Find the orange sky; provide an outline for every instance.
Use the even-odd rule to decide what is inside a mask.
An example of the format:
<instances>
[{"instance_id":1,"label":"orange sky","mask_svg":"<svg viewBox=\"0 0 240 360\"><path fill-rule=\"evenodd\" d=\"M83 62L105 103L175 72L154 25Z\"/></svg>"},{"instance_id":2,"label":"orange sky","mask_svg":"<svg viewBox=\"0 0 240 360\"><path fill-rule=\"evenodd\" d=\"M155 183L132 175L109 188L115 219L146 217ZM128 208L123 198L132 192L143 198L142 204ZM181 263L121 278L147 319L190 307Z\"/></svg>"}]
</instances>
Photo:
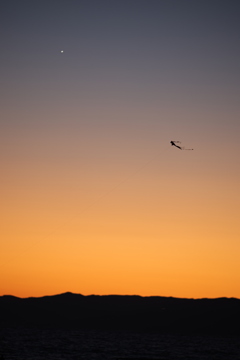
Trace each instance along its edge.
<instances>
[{"instance_id":1,"label":"orange sky","mask_svg":"<svg viewBox=\"0 0 240 360\"><path fill-rule=\"evenodd\" d=\"M69 10L68 30L60 26L61 21L57 17L53 27L50 20L55 8L49 9L49 18L45 20L46 8L40 6L36 21L45 21L46 29L39 30L29 19L34 10L30 7L25 18L19 17L18 11L7 13L5 28L9 42L4 43L3 99L0 142L1 146L0 267L0 295L9 294L23 297L49 295L68 291L84 294L128 294L169 296L195 298L208 297L240 297L240 235L239 212L240 197L239 136L239 52L236 48L234 27L222 28L222 17L226 16L226 23L240 25L233 9L210 9L207 18L204 9L179 12L177 1L173 8L166 6L157 13L159 3L155 2L144 10L146 3L141 1L143 7L137 12L129 4L127 11L114 12L114 22L105 13L89 15L92 10L85 4L88 20L79 21L77 7ZM182 146L193 147L195 151L182 151L170 146L170 140L182 140ZM79 42L78 23L81 23L81 48ZM174 20L174 10L179 16L179 23ZM63 15L66 9L59 6L59 14ZM64 54L59 53L64 42ZM34 39L29 41L29 30ZM155 48L161 40L161 49ZM56 35L56 26L61 35ZM196 15L196 23L191 23Z\"/></svg>"},{"instance_id":2,"label":"orange sky","mask_svg":"<svg viewBox=\"0 0 240 360\"><path fill-rule=\"evenodd\" d=\"M85 294L131 294L188 297L208 297L231 296L240 297L238 286L240 273L239 254L239 171L224 155L222 149L212 149L210 143L195 137L190 144L197 147L192 151L181 151L170 146L168 139L160 135L160 141L150 145L145 154L137 140L132 144L122 141L123 151L116 146L104 143L91 154L81 153L76 157L78 135L72 135L71 149L61 148L60 141L55 139L54 144L62 154L55 160L55 154L47 156L42 147L31 145L33 153L26 155L27 150L13 148L15 159L10 158L4 163L3 179L4 187L1 218L3 222L1 237L4 241L1 246L1 293L24 297L58 293L68 291ZM44 146L50 149L53 139L48 139Z\"/></svg>"}]
</instances>

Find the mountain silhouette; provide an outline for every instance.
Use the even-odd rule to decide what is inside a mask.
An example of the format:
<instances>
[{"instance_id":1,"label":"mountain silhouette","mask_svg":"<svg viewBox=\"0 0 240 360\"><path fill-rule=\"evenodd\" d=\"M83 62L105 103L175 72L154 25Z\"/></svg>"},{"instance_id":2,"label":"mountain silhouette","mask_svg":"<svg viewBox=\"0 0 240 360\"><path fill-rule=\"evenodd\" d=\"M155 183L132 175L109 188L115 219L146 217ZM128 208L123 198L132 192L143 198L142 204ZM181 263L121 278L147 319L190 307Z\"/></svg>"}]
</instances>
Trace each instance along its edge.
<instances>
[{"instance_id":1,"label":"mountain silhouette","mask_svg":"<svg viewBox=\"0 0 240 360\"><path fill-rule=\"evenodd\" d=\"M84 296L80 294L75 294L69 292L52 296L22 298L6 295L0 297L0 327L62 327L84 329L104 330L135 331L187 334L188 333L211 334L229 334L240 335L239 322L240 324L240 300L235 298L197 299L188 299L169 297L160 297L156 296L146 297L137 296L107 295L103 296L95 295Z\"/></svg>"}]
</instances>

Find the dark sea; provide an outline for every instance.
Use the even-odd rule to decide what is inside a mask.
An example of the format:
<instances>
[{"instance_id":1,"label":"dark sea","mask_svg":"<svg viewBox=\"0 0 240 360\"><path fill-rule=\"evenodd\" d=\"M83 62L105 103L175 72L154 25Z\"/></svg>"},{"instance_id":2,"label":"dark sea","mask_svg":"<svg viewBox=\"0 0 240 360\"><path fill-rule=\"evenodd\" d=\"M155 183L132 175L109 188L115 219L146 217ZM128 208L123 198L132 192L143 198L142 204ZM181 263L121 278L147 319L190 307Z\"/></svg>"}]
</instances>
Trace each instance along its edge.
<instances>
[{"instance_id":1,"label":"dark sea","mask_svg":"<svg viewBox=\"0 0 240 360\"><path fill-rule=\"evenodd\" d=\"M140 360L228 360L240 360L240 338L236 336L226 337L205 335L207 336L193 335L167 335L152 333L117 332L70 330L42 329L14 329L0 329L0 360L69 360L78 360L82 359L97 360L103 359L116 360L131 360L129 359Z\"/></svg>"}]
</instances>

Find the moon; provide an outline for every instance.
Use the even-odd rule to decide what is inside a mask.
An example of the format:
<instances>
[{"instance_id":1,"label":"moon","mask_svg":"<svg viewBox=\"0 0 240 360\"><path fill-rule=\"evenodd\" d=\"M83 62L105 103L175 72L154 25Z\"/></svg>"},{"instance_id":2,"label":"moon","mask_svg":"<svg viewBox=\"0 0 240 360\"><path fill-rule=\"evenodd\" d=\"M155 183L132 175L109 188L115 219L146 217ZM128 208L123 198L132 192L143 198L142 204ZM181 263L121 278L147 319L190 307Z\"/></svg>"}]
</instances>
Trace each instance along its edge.
<instances>
[{"instance_id":1,"label":"moon","mask_svg":"<svg viewBox=\"0 0 240 360\"><path fill-rule=\"evenodd\" d=\"M65 51L61 50L60 52L63 53Z\"/></svg>"}]
</instances>

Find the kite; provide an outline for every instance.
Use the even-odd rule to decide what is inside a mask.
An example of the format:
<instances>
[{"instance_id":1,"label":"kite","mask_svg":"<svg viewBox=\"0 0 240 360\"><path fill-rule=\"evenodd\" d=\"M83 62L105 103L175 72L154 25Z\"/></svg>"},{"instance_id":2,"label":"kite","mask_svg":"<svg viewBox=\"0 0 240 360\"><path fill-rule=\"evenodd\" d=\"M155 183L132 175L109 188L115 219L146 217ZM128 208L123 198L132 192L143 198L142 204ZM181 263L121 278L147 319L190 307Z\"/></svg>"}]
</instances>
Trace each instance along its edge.
<instances>
[{"instance_id":1,"label":"kite","mask_svg":"<svg viewBox=\"0 0 240 360\"><path fill-rule=\"evenodd\" d=\"M175 144L178 143L182 143L179 141L170 141L171 145L176 147L180 149L181 150L194 150L192 149L187 149L184 147L182 147Z\"/></svg>"}]
</instances>

